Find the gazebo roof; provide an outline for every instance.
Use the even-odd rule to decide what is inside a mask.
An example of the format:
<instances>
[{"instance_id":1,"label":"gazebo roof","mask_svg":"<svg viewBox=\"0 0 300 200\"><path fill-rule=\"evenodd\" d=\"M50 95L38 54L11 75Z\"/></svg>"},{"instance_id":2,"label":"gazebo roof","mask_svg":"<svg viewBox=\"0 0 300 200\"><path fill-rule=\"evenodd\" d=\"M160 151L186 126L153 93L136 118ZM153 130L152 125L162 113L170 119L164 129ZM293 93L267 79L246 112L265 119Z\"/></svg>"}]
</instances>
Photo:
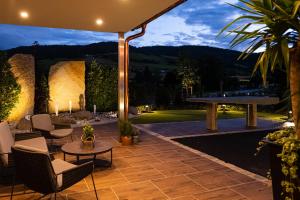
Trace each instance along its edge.
<instances>
[{"instance_id":1,"label":"gazebo roof","mask_svg":"<svg viewBox=\"0 0 300 200\"><path fill-rule=\"evenodd\" d=\"M187 0L1 0L0 7L0 24L10 24L56 28L74 29L95 31L102 32L127 32L133 29L139 28L143 24L148 22L156 18L180 4Z\"/></svg>"}]
</instances>

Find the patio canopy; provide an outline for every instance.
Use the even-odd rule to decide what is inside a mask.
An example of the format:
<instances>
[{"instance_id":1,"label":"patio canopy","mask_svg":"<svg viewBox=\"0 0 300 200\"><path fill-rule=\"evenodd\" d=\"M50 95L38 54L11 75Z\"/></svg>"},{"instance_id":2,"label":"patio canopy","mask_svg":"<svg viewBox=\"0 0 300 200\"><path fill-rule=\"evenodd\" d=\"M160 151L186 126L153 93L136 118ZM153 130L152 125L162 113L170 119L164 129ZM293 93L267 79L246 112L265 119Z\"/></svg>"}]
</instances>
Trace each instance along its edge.
<instances>
[{"instance_id":1,"label":"patio canopy","mask_svg":"<svg viewBox=\"0 0 300 200\"><path fill-rule=\"evenodd\" d=\"M185 1L185 0L83 0L1 0L0 5L0 24L10 24L58 28L96 31L101 32L127 32L133 29L139 28L143 25L154 19Z\"/></svg>"},{"instance_id":2,"label":"patio canopy","mask_svg":"<svg viewBox=\"0 0 300 200\"><path fill-rule=\"evenodd\" d=\"M128 119L129 102L128 81L129 53L129 42L134 39L141 36L145 33L146 25L150 22L187 0L0 0L0 24L8 24L34 26L53 28L75 29L80 30L87 30L101 32L109 32L118 33L118 104L119 118L124 120ZM140 28L142 32L125 38L125 33Z\"/></svg>"}]
</instances>

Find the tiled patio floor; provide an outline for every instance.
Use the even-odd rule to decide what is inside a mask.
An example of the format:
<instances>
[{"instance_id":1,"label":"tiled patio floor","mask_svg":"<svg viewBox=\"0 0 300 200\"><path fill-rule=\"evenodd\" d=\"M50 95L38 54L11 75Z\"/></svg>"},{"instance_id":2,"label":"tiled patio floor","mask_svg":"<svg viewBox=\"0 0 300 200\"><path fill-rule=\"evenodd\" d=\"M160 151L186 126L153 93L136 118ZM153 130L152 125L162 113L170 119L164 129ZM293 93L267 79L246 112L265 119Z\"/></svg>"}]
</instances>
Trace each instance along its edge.
<instances>
[{"instance_id":1,"label":"tiled patio floor","mask_svg":"<svg viewBox=\"0 0 300 200\"><path fill-rule=\"evenodd\" d=\"M142 133L141 138L141 144L127 147L119 145L118 140L116 124L96 126L96 138L100 140L112 143L114 147L113 168L105 169L96 168L94 173L97 190L101 200L162 200L166 199L187 200L271 200L271 188L269 184L263 183L210 160L173 144L146 133ZM59 199L79 200L86 199L90 200L95 199L92 189L91 178L87 177L86 179L61 193ZM40 197L38 194L15 195L14 199L23 199L29 200ZM11 187L0 185L0 199L6 200L7 198L2 196L9 193ZM23 187L18 185L16 192L22 192ZM79 139L80 129L76 129L77 139ZM62 153L59 153L55 156L62 158ZM72 160L73 158L69 155L67 159Z\"/></svg>"}]
</instances>

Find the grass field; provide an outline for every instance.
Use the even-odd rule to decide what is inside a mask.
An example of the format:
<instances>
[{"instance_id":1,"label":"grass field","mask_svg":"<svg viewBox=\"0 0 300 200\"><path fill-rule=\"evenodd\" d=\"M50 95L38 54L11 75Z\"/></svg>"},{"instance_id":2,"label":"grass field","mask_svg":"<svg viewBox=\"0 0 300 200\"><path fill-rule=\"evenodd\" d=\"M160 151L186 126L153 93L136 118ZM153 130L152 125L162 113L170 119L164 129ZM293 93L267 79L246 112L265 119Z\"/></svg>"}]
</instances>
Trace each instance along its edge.
<instances>
[{"instance_id":1,"label":"grass field","mask_svg":"<svg viewBox=\"0 0 300 200\"><path fill-rule=\"evenodd\" d=\"M161 110L159 111L154 111L151 113L145 113L132 119L131 120L132 123L137 124L160 123L163 122L171 122L190 121L205 120L206 116L206 110ZM226 111L226 114L219 110L218 115L219 120L220 119L224 119L239 118L245 117L245 112L241 111ZM275 120L280 120L286 116L278 114L268 113L258 113L258 117Z\"/></svg>"}]
</instances>

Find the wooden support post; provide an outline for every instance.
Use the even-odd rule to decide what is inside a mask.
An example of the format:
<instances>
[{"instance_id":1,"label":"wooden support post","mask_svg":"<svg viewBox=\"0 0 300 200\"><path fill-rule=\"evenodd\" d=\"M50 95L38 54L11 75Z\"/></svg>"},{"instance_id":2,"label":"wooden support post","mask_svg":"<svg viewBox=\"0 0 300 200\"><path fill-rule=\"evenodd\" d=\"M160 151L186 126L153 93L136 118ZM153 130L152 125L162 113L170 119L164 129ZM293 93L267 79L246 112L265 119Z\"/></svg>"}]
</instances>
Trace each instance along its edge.
<instances>
[{"instance_id":1,"label":"wooden support post","mask_svg":"<svg viewBox=\"0 0 300 200\"><path fill-rule=\"evenodd\" d=\"M119 119L124 120L128 119L127 118L128 113L125 112L125 95L126 97L125 91L126 93L125 86L126 88L125 83L125 59L124 60L125 52L125 44L124 33L119 33L118 38L118 111Z\"/></svg>"},{"instance_id":2,"label":"wooden support post","mask_svg":"<svg viewBox=\"0 0 300 200\"><path fill-rule=\"evenodd\" d=\"M213 132L217 131L218 127L217 126L217 108L218 104L216 103L208 103L207 106L208 106L207 109L207 115L206 120L207 128L208 130Z\"/></svg>"},{"instance_id":3,"label":"wooden support post","mask_svg":"<svg viewBox=\"0 0 300 200\"><path fill-rule=\"evenodd\" d=\"M247 114L246 118L247 122L247 127L250 128L256 128L257 126L257 104L248 104L247 109Z\"/></svg>"}]
</instances>

